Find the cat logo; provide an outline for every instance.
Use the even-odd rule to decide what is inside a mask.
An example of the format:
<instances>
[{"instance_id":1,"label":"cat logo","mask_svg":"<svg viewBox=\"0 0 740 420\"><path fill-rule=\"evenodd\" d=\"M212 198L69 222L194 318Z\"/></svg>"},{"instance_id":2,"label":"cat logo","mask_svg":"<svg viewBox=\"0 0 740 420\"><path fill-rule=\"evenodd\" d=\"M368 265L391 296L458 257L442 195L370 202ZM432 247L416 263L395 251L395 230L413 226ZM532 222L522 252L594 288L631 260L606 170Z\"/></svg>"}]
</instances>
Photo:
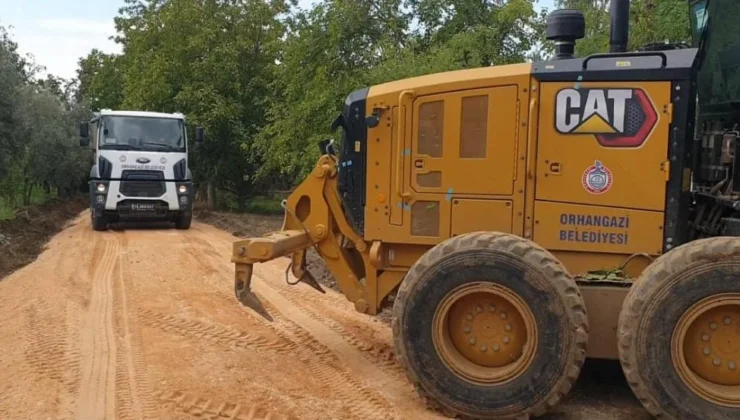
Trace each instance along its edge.
<instances>
[{"instance_id":1,"label":"cat logo","mask_svg":"<svg viewBox=\"0 0 740 420\"><path fill-rule=\"evenodd\" d=\"M645 92L641 89L583 89L566 88L559 91L556 98L555 116L556 130L561 134L584 135L594 135L601 146L612 148L639 148L644 144L658 121L658 115L652 103Z\"/></svg>"}]
</instances>

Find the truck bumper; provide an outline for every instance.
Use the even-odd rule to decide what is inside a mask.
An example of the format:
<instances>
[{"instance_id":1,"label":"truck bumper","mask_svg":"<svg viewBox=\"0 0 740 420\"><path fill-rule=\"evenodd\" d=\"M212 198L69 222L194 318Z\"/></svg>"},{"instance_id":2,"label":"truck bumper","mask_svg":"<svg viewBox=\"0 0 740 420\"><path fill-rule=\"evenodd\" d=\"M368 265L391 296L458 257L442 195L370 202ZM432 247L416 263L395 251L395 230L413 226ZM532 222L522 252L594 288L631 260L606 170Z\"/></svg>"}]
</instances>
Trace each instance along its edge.
<instances>
[{"instance_id":1,"label":"truck bumper","mask_svg":"<svg viewBox=\"0 0 740 420\"><path fill-rule=\"evenodd\" d=\"M128 197L117 191L120 181L91 180L90 185L90 206L93 217L104 215L108 218L114 220L119 219L134 220L141 219L164 220L172 220L181 215L190 215L192 211L194 196L193 181L187 181L167 182L167 192L162 196L154 198Z\"/></svg>"}]
</instances>

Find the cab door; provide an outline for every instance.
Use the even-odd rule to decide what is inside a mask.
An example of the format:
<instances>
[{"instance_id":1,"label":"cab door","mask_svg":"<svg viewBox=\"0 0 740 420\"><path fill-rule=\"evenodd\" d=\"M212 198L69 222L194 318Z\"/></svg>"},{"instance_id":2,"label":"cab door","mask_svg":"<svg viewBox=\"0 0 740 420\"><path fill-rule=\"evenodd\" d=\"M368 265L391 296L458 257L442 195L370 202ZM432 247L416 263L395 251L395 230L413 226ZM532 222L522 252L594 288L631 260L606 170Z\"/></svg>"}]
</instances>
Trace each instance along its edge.
<instances>
[{"instance_id":1,"label":"cab door","mask_svg":"<svg viewBox=\"0 0 740 420\"><path fill-rule=\"evenodd\" d=\"M518 126L521 109L519 99L520 85L507 81L501 85L419 96L410 104L411 118L410 138L403 153L405 161L403 195L408 199L401 205L403 217L404 242L432 244L452 236L483 228L488 230L513 231L512 213L521 210L519 206L523 200L513 200L517 175Z\"/></svg>"},{"instance_id":2,"label":"cab door","mask_svg":"<svg viewBox=\"0 0 740 420\"><path fill-rule=\"evenodd\" d=\"M418 97L413 104L413 127L411 141L410 189L418 193L447 195L460 194L491 195L512 195L515 180L518 103L518 88L515 84L494 87Z\"/></svg>"}]
</instances>

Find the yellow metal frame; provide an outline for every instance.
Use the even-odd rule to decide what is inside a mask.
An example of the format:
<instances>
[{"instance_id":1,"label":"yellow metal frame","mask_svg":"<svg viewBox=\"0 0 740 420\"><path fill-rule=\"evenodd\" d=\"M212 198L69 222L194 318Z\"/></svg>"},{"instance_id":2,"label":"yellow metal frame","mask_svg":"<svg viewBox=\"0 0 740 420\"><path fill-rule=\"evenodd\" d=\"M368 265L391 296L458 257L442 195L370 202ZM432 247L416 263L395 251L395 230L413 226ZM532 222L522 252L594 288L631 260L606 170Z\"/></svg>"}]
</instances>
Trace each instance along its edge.
<instances>
[{"instance_id":1,"label":"yellow metal frame","mask_svg":"<svg viewBox=\"0 0 740 420\"><path fill-rule=\"evenodd\" d=\"M320 159L312 173L289 197L285 204L286 212L282 230L262 237L236 241L233 245L232 262L236 265L235 274L237 283L250 285L253 264L264 262L292 254L292 274L298 278L304 278L306 250L313 246L326 263L327 267L337 281L341 292L353 303L358 311L372 315L376 314L380 303L402 280L405 270L397 271L390 270L379 272L382 267L382 247L379 241L369 244L356 234L343 215L337 189L337 158L331 155L324 155ZM347 241L352 245L343 246ZM359 281L364 278L364 285Z\"/></svg>"}]
</instances>

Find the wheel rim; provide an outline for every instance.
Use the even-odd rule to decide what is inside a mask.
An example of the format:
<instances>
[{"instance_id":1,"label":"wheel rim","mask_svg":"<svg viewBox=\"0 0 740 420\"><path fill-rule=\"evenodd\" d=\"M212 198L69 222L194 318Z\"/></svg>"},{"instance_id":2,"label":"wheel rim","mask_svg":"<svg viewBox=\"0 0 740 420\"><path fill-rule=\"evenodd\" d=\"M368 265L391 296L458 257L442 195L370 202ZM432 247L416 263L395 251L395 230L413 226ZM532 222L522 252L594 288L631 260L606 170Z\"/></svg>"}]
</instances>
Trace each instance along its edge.
<instances>
[{"instance_id":1,"label":"wheel rim","mask_svg":"<svg viewBox=\"0 0 740 420\"><path fill-rule=\"evenodd\" d=\"M530 366L534 358L536 346L537 329L534 316L529 308L519 296L512 291L500 285L484 282L477 282L460 286L445 297L436 310L433 322L433 335L434 345L444 364L460 378L473 383L487 385L506 382L516 378Z\"/></svg>"},{"instance_id":2,"label":"wheel rim","mask_svg":"<svg viewBox=\"0 0 740 420\"><path fill-rule=\"evenodd\" d=\"M674 332L671 346L674 366L681 379L694 393L715 404L731 407L740 407L740 294L722 294L707 298L697 303L684 313L678 323Z\"/></svg>"}]
</instances>

